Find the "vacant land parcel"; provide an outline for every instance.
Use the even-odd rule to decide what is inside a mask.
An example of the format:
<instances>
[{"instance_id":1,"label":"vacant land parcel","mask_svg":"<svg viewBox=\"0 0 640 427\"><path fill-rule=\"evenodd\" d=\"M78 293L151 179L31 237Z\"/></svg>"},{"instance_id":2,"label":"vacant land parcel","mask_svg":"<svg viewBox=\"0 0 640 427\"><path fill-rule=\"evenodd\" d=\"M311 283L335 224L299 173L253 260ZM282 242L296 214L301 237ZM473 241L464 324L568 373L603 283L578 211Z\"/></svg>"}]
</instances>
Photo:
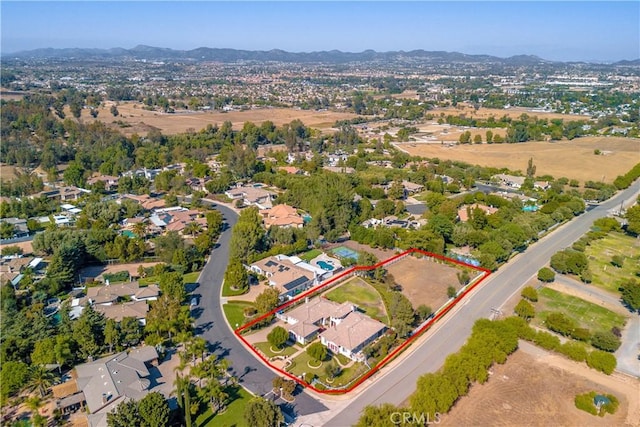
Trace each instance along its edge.
<instances>
[{"instance_id":1,"label":"vacant land parcel","mask_svg":"<svg viewBox=\"0 0 640 427\"><path fill-rule=\"evenodd\" d=\"M593 284L599 287L615 292L623 282L634 276L640 269L640 240L621 233L610 232L605 238L592 241L586 249L585 252L589 260L589 268L593 275ZM616 255L624 257L624 261L621 267L614 266L611 259Z\"/></svg>"},{"instance_id":2,"label":"vacant land parcel","mask_svg":"<svg viewBox=\"0 0 640 427\"><path fill-rule=\"evenodd\" d=\"M588 180L611 183L619 175L623 175L640 161L640 139L611 137L585 137L569 141L547 142L540 141L511 144L466 144L454 145L401 143L396 145L410 154L445 160L456 160L484 166L526 171L528 159L533 158L537 175L551 175L556 178L563 177L579 180L583 183ZM596 149L606 154L594 155Z\"/></svg>"},{"instance_id":3,"label":"vacant land parcel","mask_svg":"<svg viewBox=\"0 0 640 427\"><path fill-rule=\"evenodd\" d=\"M396 283L402 287L402 292L411 302L415 309L422 304L426 305L436 310L448 301L447 290L449 286L453 286L457 289L459 289L457 274L461 270L449 264L431 260L427 257L419 258L412 256L407 256L387 267L388 272L392 274ZM472 272L472 276L477 273Z\"/></svg>"},{"instance_id":4,"label":"vacant land parcel","mask_svg":"<svg viewBox=\"0 0 640 427\"><path fill-rule=\"evenodd\" d=\"M522 350L518 350L510 356L505 364L494 366L488 382L483 385L473 385L468 395L462 398L447 415L442 416L439 426L480 426L491 425L514 426L610 426L637 425L637 380L628 380L624 382L589 369L555 355L546 355L542 353L533 357ZM602 418L594 416L576 408L574 404L574 395L594 391L613 394L620 400L620 407L616 413ZM554 364L543 363L543 360Z\"/></svg>"},{"instance_id":5,"label":"vacant land parcel","mask_svg":"<svg viewBox=\"0 0 640 427\"><path fill-rule=\"evenodd\" d=\"M89 110L83 111L83 118L85 122L99 120L107 123L119 121L131 127L123 127L119 130L127 135L134 133L146 133L143 129L139 129L140 124L153 128L157 128L164 134L170 135L185 132L189 129L197 131L211 125L220 125L226 121L230 121L236 130L240 130L245 122L252 122L258 125L268 120L279 126L290 122L296 119L300 120L307 126L322 130L331 128L337 120L347 120L357 116L356 114L327 111L301 110L290 108L269 108L239 111L222 112L218 111L190 111L171 113L145 110L143 103L133 102L124 102L117 105L120 116L114 117L110 112L110 104L99 108L98 118L94 119L89 114Z\"/></svg>"}]
</instances>

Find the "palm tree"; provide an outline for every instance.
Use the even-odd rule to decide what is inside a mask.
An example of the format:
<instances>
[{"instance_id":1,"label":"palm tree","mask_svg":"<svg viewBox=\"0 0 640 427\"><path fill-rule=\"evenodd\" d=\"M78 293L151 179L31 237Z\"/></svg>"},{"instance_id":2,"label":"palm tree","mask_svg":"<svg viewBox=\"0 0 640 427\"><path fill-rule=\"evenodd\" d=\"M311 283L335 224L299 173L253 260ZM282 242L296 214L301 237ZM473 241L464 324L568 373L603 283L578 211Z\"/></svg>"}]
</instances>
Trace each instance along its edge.
<instances>
[{"instance_id":1,"label":"palm tree","mask_svg":"<svg viewBox=\"0 0 640 427\"><path fill-rule=\"evenodd\" d=\"M141 222L134 223L132 227L133 232L140 238L145 238L148 230L148 224L145 222L141 221Z\"/></svg>"},{"instance_id":2,"label":"palm tree","mask_svg":"<svg viewBox=\"0 0 640 427\"><path fill-rule=\"evenodd\" d=\"M199 223L195 222L189 222L191 223L186 224L184 229L183 230L183 234L189 234L193 237L202 231L202 227Z\"/></svg>"},{"instance_id":3,"label":"palm tree","mask_svg":"<svg viewBox=\"0 0 640 427\"><path fill-rule=\"evenodd\" d=\"M25 400L25 404L32 412L32 425L37 426L45 426L47 418L43 416L39 413L39 409L43 406L44 403L41 397L37 396L32 396Z\"/></svg>"},{"instance_id":4,"label":"palm tree","mask_svg":"<svg viewBox=\"0 0 640 427\"><path fill-rule=\"evenodd\" d=\"M191 417L190 402L190 395L191 383L188 377L182 377L176 372L176 378L174 382L174 386L176 387L176 395L179 407L183 410L184 414L185 422L187 427L191 427L192 423Z\"/></svg>"},{"instance_id":5,"label":"palm tree","mask_svg":"<svg viewBox=\"0 0 640 427\"><path fill-rule=\"evenodd\" d=\"M34 391L38 391L40 395L43 399L46 396L48 389L53 383L53 374L42 365L33 365L30 369L29 377L29 381L27 385L27 390L31 392Z\"/></svg>"}]
</instances>

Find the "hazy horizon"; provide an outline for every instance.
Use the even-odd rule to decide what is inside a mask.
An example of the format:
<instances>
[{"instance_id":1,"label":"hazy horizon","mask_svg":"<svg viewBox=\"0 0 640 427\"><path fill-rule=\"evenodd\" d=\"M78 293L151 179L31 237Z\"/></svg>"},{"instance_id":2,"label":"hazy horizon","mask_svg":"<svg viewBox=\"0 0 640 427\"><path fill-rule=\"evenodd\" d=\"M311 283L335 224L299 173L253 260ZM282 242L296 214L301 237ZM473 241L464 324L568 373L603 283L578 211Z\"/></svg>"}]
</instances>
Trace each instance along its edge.
<instances>
[{"instance_id":1,"label":"hazy horizon","mask_svg":"<svg viewBox=\"0 0 640 427\"><path fill-rule=\"evenodd\" d=\"M517 55L535 55L548 60L613 62L640 58L640 2L483 2L415 2L270 2L220 2L214 1L180 2L167 1L155 2L30 2L1 1L1 47L3 55L41 48L132 48L139 45L185 50L202 47L268 51L274 49L296 52L330 51L361 52L369 49L381 52L403 50L450 51L506 57Z\"/></svg>"}]
</instances>

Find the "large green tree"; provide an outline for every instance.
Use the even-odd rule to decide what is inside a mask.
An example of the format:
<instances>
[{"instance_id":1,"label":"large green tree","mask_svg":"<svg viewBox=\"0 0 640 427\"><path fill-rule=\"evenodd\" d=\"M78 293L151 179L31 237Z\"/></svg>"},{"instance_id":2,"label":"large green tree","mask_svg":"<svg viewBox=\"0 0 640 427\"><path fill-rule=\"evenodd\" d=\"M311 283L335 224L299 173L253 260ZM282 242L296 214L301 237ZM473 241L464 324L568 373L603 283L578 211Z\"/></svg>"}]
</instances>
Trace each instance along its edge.
<instances>
[{"instance_id":1,"label":"large green tree","mask_svg":"<svg viewBox=\"0 0 640 427\"><path fill-rule=\"evenodd\" d=\"M273 402L260 397L255 397L246 404L243 416L245 421L249 426L272 427L279 427L282 422L284 422L284 418L279 407Z\"/></svg>"},{"instance_id":2,"label":"large green tree","mask_svg":"<svg viewBox=\"0 0 640 427\"><path fill-rule=\"evenodd\" d=\"M141 427L165 427L168 425L170 412L168 403L164 396L158 392L151 392L138 402L138 410L141 421Z\"/></svg>"}]
</instances>

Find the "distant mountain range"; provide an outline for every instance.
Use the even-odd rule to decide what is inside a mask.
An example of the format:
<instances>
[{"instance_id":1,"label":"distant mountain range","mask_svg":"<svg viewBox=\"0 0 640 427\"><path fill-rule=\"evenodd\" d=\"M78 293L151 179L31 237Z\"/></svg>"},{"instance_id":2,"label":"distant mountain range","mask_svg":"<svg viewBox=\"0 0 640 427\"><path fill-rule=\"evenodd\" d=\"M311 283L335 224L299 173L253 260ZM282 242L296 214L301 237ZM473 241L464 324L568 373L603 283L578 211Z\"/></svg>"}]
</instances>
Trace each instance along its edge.
<instances>
[{"instance_id":1,"label":"distant mountain range","mask_svg":"<svg viewBox=\"0 0 640 427\"><path fill-rule=\"evenodd\" d=\"M112 59L125 58L141 60L182 60L227 62L248 61L270 61L300 63L335 63L387 61L438 63L497 63L507 65L528 65L560 63L543 59L533 55L518 55L504 58L488 55L472 55L456 52L415 50L409 51L398 51L378 52L371 50L355 53L336 50L312 52L289 52L277 49L266 51L255 51L220 48L214 48L202 47L190 50L177 50L143 45L139 45L131 49L117 48L106 49L88 48L63 48L59 49L49 48L38 49L1 55L6 58L48 58L52 59L59 58L89 59L93 58ZM640 59L630 61L621 61L612 65L627 65L631 66L640 65Z\"/></svg>"}]
</instances>

